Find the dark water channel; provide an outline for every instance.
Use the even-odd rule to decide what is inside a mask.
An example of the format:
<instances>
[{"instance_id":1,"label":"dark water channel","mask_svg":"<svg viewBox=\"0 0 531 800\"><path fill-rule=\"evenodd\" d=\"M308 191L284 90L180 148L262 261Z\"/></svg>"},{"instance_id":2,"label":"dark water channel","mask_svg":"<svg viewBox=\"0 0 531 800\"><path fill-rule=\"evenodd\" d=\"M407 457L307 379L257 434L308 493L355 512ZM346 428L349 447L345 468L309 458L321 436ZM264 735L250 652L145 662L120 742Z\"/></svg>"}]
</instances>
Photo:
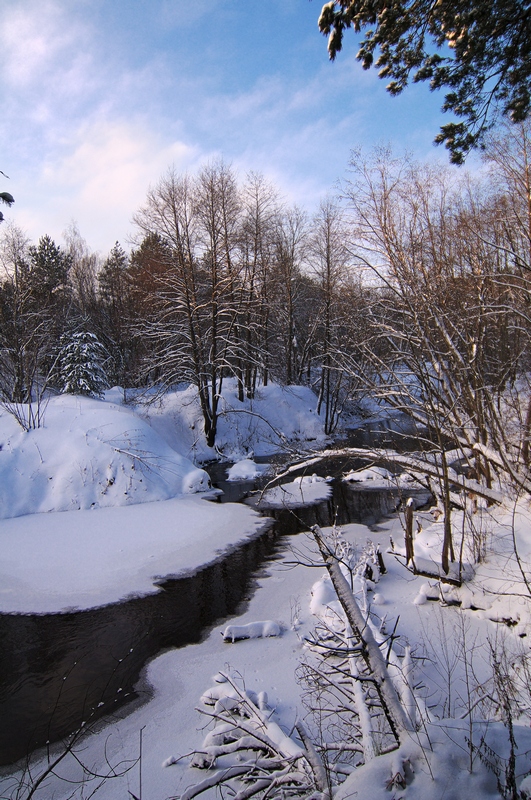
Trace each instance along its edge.
<instances>
[{"instance_id":1,"label":"dark water channel","mask_svg":"<svg viewBox=\"0 0 531 800\"><path fill-rule=\"evenodd\" d=\"M344 481L334 479L330 499L291 512L286 508L267 510L262 531L243 545L190 575L165 581L159 593L90 610L56 614L0 614L0 764L10 764L48 742L56 741L86 723L108 714L137 696L134 687L146 662L164 649L200 641L212 625L237 612L252 593L256 572L286 544L285 536L306 529L313 524L325 525L352 522L373 523L396 508L399 498L396 492L384 490L359 491ZM226 465L213 465L211 472L213 484L223 489L222 501L241 501L256 488L255 482L229 483L225 480ZM318 474L335 476L361 465L336 459L319 465ZM245 502L257 503L255 494Z\"/></svg>"}]
</instances>

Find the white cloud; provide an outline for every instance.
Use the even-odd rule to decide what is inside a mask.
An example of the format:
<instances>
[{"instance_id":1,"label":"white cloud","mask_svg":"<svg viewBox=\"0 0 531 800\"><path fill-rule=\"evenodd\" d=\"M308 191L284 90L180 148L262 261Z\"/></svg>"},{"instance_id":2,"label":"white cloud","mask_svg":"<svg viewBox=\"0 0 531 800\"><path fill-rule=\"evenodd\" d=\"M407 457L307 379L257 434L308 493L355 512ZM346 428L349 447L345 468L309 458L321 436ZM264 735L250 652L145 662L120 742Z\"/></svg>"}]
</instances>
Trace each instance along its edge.
<instances>
[{"instance_id":1,"label":"white cloud","mask_svg":"<svg viewBox=\"0 0 531 800\"><path fill-rule=\"evenodd\" d=\"M107 252L116 240L125 241L131 229L131 216L143 202L150 184L154 182L173 164L180 170L184 170L200 156L196 150L180 141L165 141L141 122L108 120L94 119L78 131L69 151L58 161L49 161L31 187L28 185L21 195L31 198L15 215L17 224L26 229L32 240L47 232L58 240L67 223L73 219L77 221L81 233L92 248Z\"/></svg>"},{"instance_id":2,"label":"white cloud","mask_svg":"<svg viewBox=\"0 0 531 800\"><path fill-rule=\"evenodd\" d=\"M3 68L2 81L19 90L35 84L44 85L51 72L55 72L59 61L64 65L63 75L68 75L73 58L75 62L88 47L89 42L87 29L75 23L74 19L66 14L64 8L51 0L42 0L42 2L30 2L3 9L0 25L0 43L3 53Z\"/></svg>"},{"instance_id":3,"label":"white cloud","mask_svg":"<svg viewBox=\"0 0 531 800\"><path fill-rule=\"evenodd\" d=\"M345 53L334 66L323 60L304 60L304 68L293 68L292 60L254 61L243 34L235 46L242 47L242 70L238 70L238 59L231 59L231 70L223 72L225 45L214 26L230 17L225 0L155 0L148 11L142 2L131 10L124 0L115 3L63 0L0 0L0 43L4 56L0 133L3 143L1 168L11 176L9 187L17 202L10 215L34 239L46 232L58 239L68 222L74 218L91 247L105 251L129 232L131 215L144 201L147 188L174 162L177 169L194 171L200 162L219 154L244 174L250 170L263 171L290 198L311 208L345 171L350 148L368 140L380 119L387 130L391 124L383 84L373 72L364 72L353 55ZM271 0L278 25L295 13L298 0ZM377 138L392 138L385 128ZM411 132L411 118L401 126ZM421 130L407 134L421 140ZM252 9L245 20L252 26Z\"/></svg>"}]
</instances>

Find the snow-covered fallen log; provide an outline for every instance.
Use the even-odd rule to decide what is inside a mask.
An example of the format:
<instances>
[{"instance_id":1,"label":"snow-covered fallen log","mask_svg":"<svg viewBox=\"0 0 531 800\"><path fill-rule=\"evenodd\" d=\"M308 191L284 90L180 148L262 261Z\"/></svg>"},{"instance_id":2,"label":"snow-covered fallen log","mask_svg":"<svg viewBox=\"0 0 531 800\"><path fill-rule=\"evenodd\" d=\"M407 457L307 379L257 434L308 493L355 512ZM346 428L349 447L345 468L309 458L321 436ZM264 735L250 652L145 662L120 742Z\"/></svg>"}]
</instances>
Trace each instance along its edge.
<instances>
[{"instance_id":1,"label":"snow-covered fallen log","mask_svg":"<svg viewBox=\"0 0 531 800\"><path fill-rule=\"evenodd\" d=\"M398 453L398 451L387 449L349 448L323 450L317 455L290 465L282 474L275 476L275 482L303 468L308 468L326 459L345 456L377 463L391 463L407 471L419 476L426 475L437 479L441 478L441 466L432 458L427 458L409 454ZM450 468L448 472L449 481L461 490L478 496L495 503L502 503L505 497L502 491L487 487L472 479ZM521 477L520 485L531 492L531 481L525 477Z\"/></svg>"},{"instance_id":2,"label":"snow-covered fallen log","mask_svg":"<svg viewBox=\"0 0 531 800\"><path fill-rule=\"evenodd\" d=\"M404 733L412 731L412 725L401 703L397 692L394 686L378 643L375 639L370 625L367 624L367 618L362 613L354 597L352 590L343 574L340 564L336 556L329 548L318 526L313 526L312 531L317 543L341 605L354 635L363 643L362 654L382 703L383 708L397 741L401 741Z\"/></svg>"},{"instance_id":3,"label":"snow-covered fallen log","mask_svg":"<svg viewBox=\"0 0 531 800\"><path fill-rule=\"evenodd\" d=\"M235 625L231 624L227 626L222 633L224 641L233 643L239 640L261 638L275 637L280 636L281 632L280 626L274 621L270 620L247 623L243 625Z\"/></svg>"}]
</instances>

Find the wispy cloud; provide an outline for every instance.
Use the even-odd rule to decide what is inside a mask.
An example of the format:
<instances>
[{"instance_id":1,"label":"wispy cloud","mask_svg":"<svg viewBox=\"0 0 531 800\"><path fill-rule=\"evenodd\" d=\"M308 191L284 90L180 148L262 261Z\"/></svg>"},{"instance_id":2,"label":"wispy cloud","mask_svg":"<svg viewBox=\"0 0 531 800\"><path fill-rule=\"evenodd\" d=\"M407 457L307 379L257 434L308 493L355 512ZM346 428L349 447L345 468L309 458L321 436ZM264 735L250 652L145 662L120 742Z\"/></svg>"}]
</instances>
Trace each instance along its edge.
<instances>
[{"instance_id":1,"label":"wispy cloud","mask_svg":"<svg viewBox=\"0 0 531 800\"><path fill-rule=\"evenodd\" d=\"M236 0L155 0L148 4L116 0L112 3L62 0L0 0L0 44L3 54L3 77L0 85L2 154L0 168L12 176L8 189L16 196L13 218L34 238L46 233L57 237L73 218L91 246L103 250L128 234L130 216L144 200L146 191L173 162L178 169L193 171L200 162L221 155L241 172L260 170L276 183L288 198L306 205L315 204L345 170L351 146L376 138L373 131L380 125L379 139L393 134L389 101L375 74L362 71L352 52L343 54L333 66L326 60L324 40L316 39L316 7L301 9L299 0L273 0L247 8L243 19Z\"/></svg>"},{"instance_id":2,"label":"wispy cloud","mask_svg":"<svg viewBox=\"0 0 531 800\"><path fill-rule=\"evenodd\" d=\"M132 215L144 199L149 186L173 163L178 170L184 170L197 159L196 150L180 141L165 142L140 122L99 119L91 121L80 129L70 143L69 151L60 162L50 161L45 164L31 187L31 203L22 202L16 221L23 227L33 231L37 224L44 226L40 233L48 232L57 239L68 222L76 220L82 234L93 246L108 248L116 238L124 240L129 230Z\"/></svg>"}]
</instances>

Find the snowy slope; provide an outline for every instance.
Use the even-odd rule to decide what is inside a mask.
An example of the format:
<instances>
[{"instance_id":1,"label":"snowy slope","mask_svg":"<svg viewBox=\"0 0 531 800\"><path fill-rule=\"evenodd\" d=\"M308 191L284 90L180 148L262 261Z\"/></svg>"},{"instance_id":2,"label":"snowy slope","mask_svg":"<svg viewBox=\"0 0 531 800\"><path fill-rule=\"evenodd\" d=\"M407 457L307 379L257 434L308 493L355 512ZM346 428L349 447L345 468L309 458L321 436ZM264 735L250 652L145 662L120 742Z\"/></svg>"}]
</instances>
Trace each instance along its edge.
<instances>
[{"instance_id":1,"label":"snowy slope","mask_svg":"<svg viewBox=\"0 0 531 800\"><path fill-rule=\"evenodd\" d=\"M225 458L236 461L250 454L259 455L268 455L293 446L302 447L322 447L327 441L322 420L317 413L317 397L308 387L300 386L281 387L275 384L258 387L255 399L239 401L237 395L237 385L235 379L225 379L223 388L215 450L207 447L202 432L202 418L195 387L169 392L151 405L144 406L144 411L149 418L151 425L179 452L194 460L206 460L217 457L221 453Z\"/></svg>"},{"instance_id":2,"label":"snowy slope","mask_svg":"<svg viewBox=\"0 0 531 800\"><path fill-rule=\"evenodd\" d=\"M50 399L45 411L43 427L24 432L10 414L0 410L0 518L9 518L32 513L97 508L163 500L208 488L208 476L170 446L140 417L127 407L81 396L63 395Z\"/></svg>"}]
</instances>

